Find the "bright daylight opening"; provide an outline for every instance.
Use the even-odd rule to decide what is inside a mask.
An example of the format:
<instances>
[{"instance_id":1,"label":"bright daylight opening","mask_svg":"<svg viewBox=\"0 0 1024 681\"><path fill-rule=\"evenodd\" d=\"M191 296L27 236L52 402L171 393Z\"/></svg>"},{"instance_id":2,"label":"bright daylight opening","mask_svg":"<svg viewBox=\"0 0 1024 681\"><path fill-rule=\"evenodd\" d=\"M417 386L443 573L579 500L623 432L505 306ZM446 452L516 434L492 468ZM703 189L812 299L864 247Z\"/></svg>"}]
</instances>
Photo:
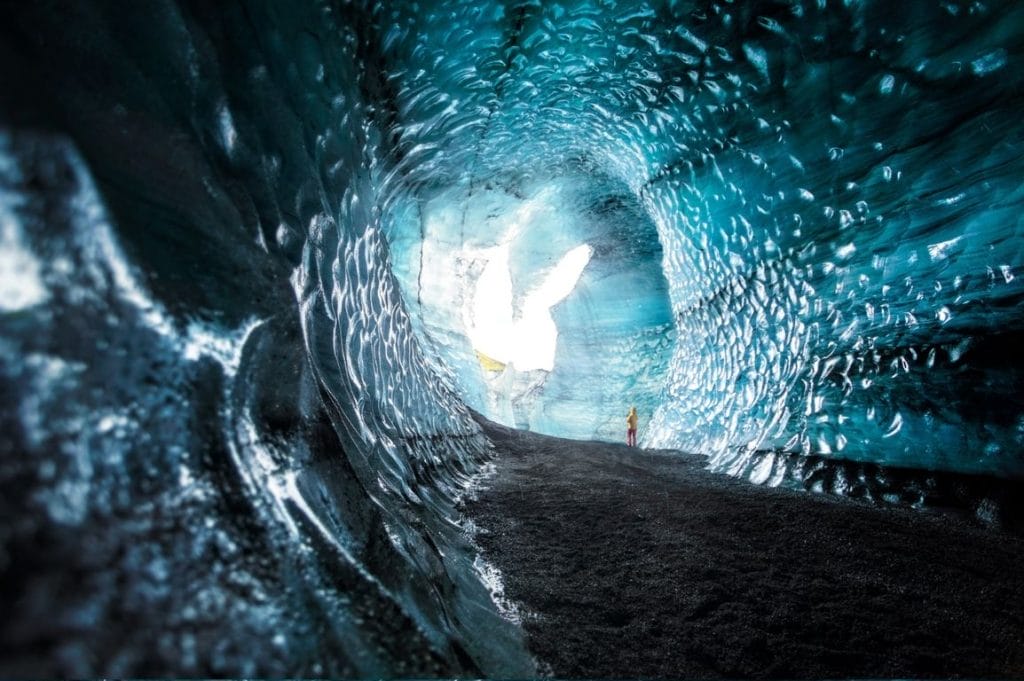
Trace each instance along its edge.
<instances>
[{"instance_id":1,"label":"bright daylight opening","mask_svg":"<svg viewBox=\"0 0 1024 681\"><path fill-rule=\"evenodd\" d=\"M543 274L538 284L526 293L518 317L514 313L512 280L509 265L509 257L512 239L489 250L487 264L477 281L467 306L467 330L473 348L481 357L481 362L489 362L492 366L512 364L517 371L553 370L558 331L551 314L551 308L570 294L592 256L593 249L585 244L569 250L551 270Z\"/></svg>"}]
</instances>

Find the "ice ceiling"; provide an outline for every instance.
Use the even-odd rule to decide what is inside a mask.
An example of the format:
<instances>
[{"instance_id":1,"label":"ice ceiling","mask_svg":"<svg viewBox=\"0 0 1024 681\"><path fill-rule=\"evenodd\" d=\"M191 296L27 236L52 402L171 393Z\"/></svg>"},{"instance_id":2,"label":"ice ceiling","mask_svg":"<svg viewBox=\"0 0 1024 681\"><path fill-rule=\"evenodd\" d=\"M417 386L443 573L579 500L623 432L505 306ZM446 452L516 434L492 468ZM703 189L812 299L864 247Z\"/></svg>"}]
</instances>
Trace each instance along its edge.
<instances>
[{"instance_id":1,"label":"ice ceiling","mask_svg":"<svg viewBox=\"0 0 1024 681\"><path fill-rule=\"evenodd\" d=\"M641 432L642 444L705 451L721 464L740 463L755 449L782 450L914 467L1020 473L1023 469L1020 376L1013 350L1020 331L1021 127L1012 112L1021 101L1020 70L1013 65L1024 15L1015 3L823 2L507 3L402 4L381 7L380 106L391 125L384 135L395 163L384 179L399 197L386 219L399 281L421 339L449 369L470 405L496 418L556 434L617 439L626 405L636 402L650 419ZM580 285L552 310L561 334L551 376L473 356L473 317L464 310L495 258L510 258L512 299L518 305L564 252L600 237L609 240L600 274L584 268ZM513 225L537 207L547 212L531 227ZM515 229L530 229L529 245L516 247ZM644 279L599 286L605 277L640 276ZM528 325L529 311L516 306L516 317ZM605 327L583 339L580 329Z\"/></svg>"},{"instance_id":2,"label":"ice ceiling","mask_svg":"<svg viewBox=\"0 0 1024 681\"><path fill-rule=\"evenodd\" d=\"M0 624L0 676L536 677L518 630L500 615L456 504L492 452L466 405L507 423L573 437L620 439L629 404L640 410L642 445L694 449L716 466L776 484L795 458L813 475L837 469L828 489L875 498L890 488L916 504L932 493L875 464L945 472L979 510L993 505L955 472L1024 477L1022 261L1024 4L1011 0L584 1L570 2L251 0L244 2L83 0L73 3L4 3L0 19L0 513L0 583L7 616Z\"/></svg>"}]
</instances>

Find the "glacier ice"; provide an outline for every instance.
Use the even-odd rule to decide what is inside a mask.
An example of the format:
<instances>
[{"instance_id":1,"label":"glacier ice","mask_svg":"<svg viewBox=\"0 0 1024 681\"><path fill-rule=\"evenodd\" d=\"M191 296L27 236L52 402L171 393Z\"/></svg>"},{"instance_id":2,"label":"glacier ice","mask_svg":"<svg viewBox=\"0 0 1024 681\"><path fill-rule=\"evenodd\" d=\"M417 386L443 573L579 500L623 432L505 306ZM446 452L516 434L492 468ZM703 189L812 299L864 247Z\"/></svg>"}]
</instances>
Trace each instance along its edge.
<instances>
[{"instance_id":1,"label":"glacier ice","mask_svg":"<svg viewBox=\"0 0 1024 681\"><path fill-rule=\"evenodd\" d=\"M602 363L633 366L622 376L594 377L589 363L557 363L547 383L521 381L535 396L529 419L505 412L505 421L560 435L619 438L632 375L650 368L655 378L636 398L650 418L640 432L644 445L701 450L723 469L742 469L755 452L775 451L917 468L1019 476L1023 470L1019 374L1012 349L1019 332L1019 159L1021 129L1011 113L1019 102L1019 69L1013 69L1008 42L1023 29L1021 10L1012 3L904 3L897 11L878 3L740 3L633 3L553 5L525 3L503 8L453 2L441 14L418 6L388 8L388 60L403 85L395 93L400 149L428 150L400 170L416 190L392 221L391 244L398 263L418 252L420 260L396 271L420 337L460 379L467 403L496 418L508 386L480 387L462 324L423 296L435 285L451 301L473 289L476 273L430 257L436 222L451 223L443 255L458 259L452 248L494 238L537 185L550 189L565 181L611 188L641 213L636 223L653 223L659 243L651 253L614 252L626 272L655 257L665 277L671 314L622 322L651 332L670 348L667 362L656 348L613 352L597 337L588 345L566 328L558 337L575 358L603 352ZM557 242L583 212L571 197L557 196L559 224L541 220L536 229ZM570 401L552 385L558 374L591 394L610 388L614 398ZM616 300L634 299L626 286L606 301L590 300L607 320ZM465 59L448 56L447 45L466 39L471 47ZM584 423L596 410L609 424ZM523 254L523 268L544 255Z\"/></svg>"},{"instance_id":2,"label":"glacier ice","mask_svg":"<svg viewBox=\"0 0 1024 681\"><path fill-rule=\"evenodd\" d=\"M412 209L396 210L387 223L395 274L410 309L419 338L441 372L449 373L466 404L494 420L551 434L581 438L620 439L628 399L650 414L656 406L670 354L674 328L656 229L621 183L570 174L519 185L514 192L501 185L481 189L460 205L464 192L456 188Z\"/></svg>"},{"instance_id":3,"label":"glacier ice","mask_svg":"<svg viewBox=\"0 0 1024 681\"><path fill-rule=\"evenodd\" d=\"M457 517L456 503L489 451L468 409L542 433L619 440L628 404L640 410L642 445L699 450L717 467L774 483L788 471L839 490L874 465L1018 478L1024 475L1021 326L1022 73L1019 63L1024 7L1012 0L911 2L613 0L564 2L452 0L222 4L160 0L138 6L87 0L53 10L27 2L0 8L0 507L0 567L9 613L2 630L7 675L302 675L533 674L521 642L491 601ZM490 279L503 290L499 308L479 296ZM553 290L560 261L571 276Z\"/></svg>"}]
</instances>

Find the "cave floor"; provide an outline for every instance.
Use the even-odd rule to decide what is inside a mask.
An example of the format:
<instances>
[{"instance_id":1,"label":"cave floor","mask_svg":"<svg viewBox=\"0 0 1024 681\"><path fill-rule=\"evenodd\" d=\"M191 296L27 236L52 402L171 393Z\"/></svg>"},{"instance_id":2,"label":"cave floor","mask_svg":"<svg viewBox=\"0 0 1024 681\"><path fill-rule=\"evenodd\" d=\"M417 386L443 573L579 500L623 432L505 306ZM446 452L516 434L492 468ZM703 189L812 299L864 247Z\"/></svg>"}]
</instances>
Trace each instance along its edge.
<instances>
[{"instance_id":1,"label":"cave floor","mask_svg":"<svg viewBox=\"0 0 1024 681\"><path fill-rule=\"evenodd\" d=\"M789 490L761 487L703 470L701 457L546 437L484 424L499 453L496 473L463 508L481 530L476 538L487 559L503 573L505 596L519 608L530 649L544 671L559 677L796 678L879 677L1024 677L1024 538L973 525L969 518L908 509L875 507L866 502Z\"/></svg>"}]
</instances>

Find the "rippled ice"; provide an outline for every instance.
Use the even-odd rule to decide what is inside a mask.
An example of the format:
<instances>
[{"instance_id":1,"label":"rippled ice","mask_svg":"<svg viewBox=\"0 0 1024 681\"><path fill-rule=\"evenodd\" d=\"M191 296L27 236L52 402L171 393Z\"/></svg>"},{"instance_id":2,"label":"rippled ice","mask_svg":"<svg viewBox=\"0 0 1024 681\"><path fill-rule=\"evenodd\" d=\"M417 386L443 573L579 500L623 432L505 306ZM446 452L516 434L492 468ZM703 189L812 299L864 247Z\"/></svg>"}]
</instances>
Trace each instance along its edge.
<instances>
[{"instance_id":1,"label":"rippled ice","mask_svg":"<svg viewBox=\"0 0 1024 681\"><path fill-rule=\"evenodd\" d=\"M644 445L704 451L715 465L770 480L781 473L775 451L809 455L804 461L840 460L1019 477L1023 470L1021 404L1021 42L1024 8L1017 2L448 2L188 4L162 0L140 6L80 2L55 11L28 3L7 8L0 26L0 471L3 671L9 675L532 675L535 668L473 567L475 555L457 520L455 500L490 453L465 405L493 408L543 431L614 438L628 399L642 406ZM545 220L509 259L509 277L523 295L543 262L587 243L594 251L577 289L550 313L560 332L552 372L514 377L498 402L446 301L467 295L483 262L446 263L460 248L493 245L509 215L546 196ZM421 257L441 233L453 246L433 259Z\"/></svg>"},{"instance_id":2,"label":"rippled ice","mask_svg":"<svg viewBox=\"0 0 1024 681\"><path fill-rule=\"evenodd\" d=\"M396 171L427 212L398 215L393 240L399 253L421 240L439 201L456 211L447 223L466 239L488 239L514 204L480 216L471 209L493 192L529 197L530 187L577 178L599 197L624 184L656 228L675 326L669 367L657 371L660 393L650 401L619 376L594 377L592 368L565 362L554 370L580 384L637 396L653 413L641 436L647 446L688 448L708 453L719 466L743 466L754 450L778 450L903 466L1019 475L1024 465L1017 342L1020 331L1020 69L1014 66L1014 46L1024 27L1021 8L1011 2L823 3L548 3L501 6L448 2L440 12L422 5L381 8L387 71L392 74ZM457 323L427 306L420 313L451 364L466 368ZM439 261L437 273L420 264L419 287L433 279L455 291L473 289L472 272L446 285L454 270ZM618 421L623 402L579 400L576 413L599 411ZM650 256L622 250L615 268L637 268ZM562 225L575 230L579 208L566 200ZM611 361L660 364L657 352ZM547 431L574 435L574 425L546 424Z\"/></svg>"}]
</instances>

